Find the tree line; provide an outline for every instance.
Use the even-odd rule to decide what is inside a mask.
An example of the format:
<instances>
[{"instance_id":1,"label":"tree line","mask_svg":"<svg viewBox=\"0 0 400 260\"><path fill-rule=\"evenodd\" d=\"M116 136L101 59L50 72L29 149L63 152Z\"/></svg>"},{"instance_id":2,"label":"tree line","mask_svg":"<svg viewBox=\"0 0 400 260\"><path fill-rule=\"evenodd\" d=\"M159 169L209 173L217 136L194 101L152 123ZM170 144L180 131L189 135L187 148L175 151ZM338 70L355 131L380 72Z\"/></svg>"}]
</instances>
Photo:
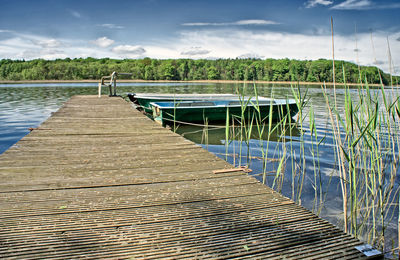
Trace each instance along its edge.
<instances>
[{"instance_id":1,"label":"tree line","mask_svg":"<svg viewBox=\"0 0 400 260\"><path fill-rule=\"evenodd\" d=\"M38 59L28 61L4 59L0 60L0 80L72 80L99 79L103 76L110 75L113 71L131 73L132 76L123 78L150 80L247 80L280 81L323 82L332 82L332 61L324 59L314 60L272 59L219 59L215 60L199 59L167 59L163 60L147 58L139 59L114 59L106 58L98 59L86 58L48 60ZM391 80L390 75L373 66L359 66L353 63L344 61L335 61L335 82L359 83L357 82L382 83L389 86ZM394 77L394 83L398 82L400 77Z\"/></svg>"}]
</instances>

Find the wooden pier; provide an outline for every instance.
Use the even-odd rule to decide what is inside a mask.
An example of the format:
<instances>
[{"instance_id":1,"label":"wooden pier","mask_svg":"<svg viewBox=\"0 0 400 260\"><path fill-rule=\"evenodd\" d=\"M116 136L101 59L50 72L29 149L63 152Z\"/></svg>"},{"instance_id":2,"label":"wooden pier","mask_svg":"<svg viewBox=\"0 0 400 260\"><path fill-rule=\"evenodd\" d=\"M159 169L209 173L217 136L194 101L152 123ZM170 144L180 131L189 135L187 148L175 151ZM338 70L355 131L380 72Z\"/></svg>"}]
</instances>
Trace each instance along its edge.
<instances>
[{"instance_id":1,"label":"wooden pier","mask_svg":"<svg viewBox=\"0 0 400 260\"><path fill-rule=\"evenodd\" d=\"M213 170L228 169L232 166L184 138L160 126L132 108L129 103L120 98L89 96L74 96L45 122L0 156L0 259L71 259L75 258L152 259L283 259L335 259L367 258L364 254L355 249L361 242L323 220L240 171L214 174Z\"/></svg>"}]
</instances>

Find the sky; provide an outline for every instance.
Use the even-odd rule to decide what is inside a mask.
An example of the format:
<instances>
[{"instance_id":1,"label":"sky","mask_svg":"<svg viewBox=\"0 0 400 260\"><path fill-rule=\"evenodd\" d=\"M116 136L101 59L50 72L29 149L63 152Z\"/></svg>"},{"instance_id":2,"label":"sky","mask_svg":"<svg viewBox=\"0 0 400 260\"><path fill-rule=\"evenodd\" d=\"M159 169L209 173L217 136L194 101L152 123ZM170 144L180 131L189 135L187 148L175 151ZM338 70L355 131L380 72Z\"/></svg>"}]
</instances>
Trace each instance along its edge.
<instances>
[{"instance_id":1,"label":"sky","mask_svg":"<svg viewBox=\"0 0 400 260\"><path fill-rule=\"evenodd\" d=\"M0 0L0 59L22 59L29 60L39 58L47 59L88 57L101 58L105 57L122 59L147 57L161 59L176 58L207 59L230 58L286 58L303 60L332 59L331 17L333 21L335 59L348 61L365 65L376 65L385 71L400 75L400 0L106 0Z\"/></svg>"}]
</instances>

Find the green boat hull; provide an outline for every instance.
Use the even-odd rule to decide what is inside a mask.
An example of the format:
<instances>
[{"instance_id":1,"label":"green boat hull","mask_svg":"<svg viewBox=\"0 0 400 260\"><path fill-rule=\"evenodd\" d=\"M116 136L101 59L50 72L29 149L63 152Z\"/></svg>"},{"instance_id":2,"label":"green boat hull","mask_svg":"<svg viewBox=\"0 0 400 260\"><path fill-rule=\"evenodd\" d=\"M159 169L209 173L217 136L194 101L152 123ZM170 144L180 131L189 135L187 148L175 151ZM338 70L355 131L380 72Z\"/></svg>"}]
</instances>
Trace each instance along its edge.
<instances>
[{"instance_id":1,"label":"green boat hull","mask_svg":"<svg viewBox=\"0 0 400 260\"><path fill-rule=\"evenodd\" d=\"M247 101L250 97L245 96L245 97L233 94L176 94L178 95L170 94L139 94L129 93L128 96L131 101L136 105L138 109L143 111L149 114L152 114L152 107L151 103L156 102L175 102L180 103L178 102L195 101L210 101L223 100L238 101L240 100ZM259 100L263 100L265 101L269 99L263 97L259 97Z\"/></svg>"},{"instance_id":2,"label":"green boat hull","mask_svg":"<svg viewBox=\"0 0 400 260\"><path fill-rule=\"evenodd\" d=\"M159 101L159 99L143 98L133 98L133 96L129 96L128 94L128 96L132 102L136 104L137 107L141 110L142 110L147 113L152 114L152 108L150 104L151 102L155 102Z\"/></svg>"},{"instance_id":3,"label":"green boat hull","mask_svg":"<svg viewBox=\"0 0 400 260\"><path fill-rule=\"evenodd\" d=\"M218 107L196 108L187 108L183 109L175 108L166 108L158 109L153 106L153 116L156 121L162 122L163 125L174 122L197 123L225 122L227 114L227 107ZM272 121L279 121L288 114L293 118L298 112L298 107L296 103L290 104L276 104L272 105L272 111L270 113L271 105L258 107L260 112L254 107L250 106L246 107L243 112L241 107L229 107L228 114L229 112L230 121L234 118L243 118L247 121L252 119L257 120L261 119L264 122L269 119L269 115L272 114Z\"/></svg>"}]
</instances>

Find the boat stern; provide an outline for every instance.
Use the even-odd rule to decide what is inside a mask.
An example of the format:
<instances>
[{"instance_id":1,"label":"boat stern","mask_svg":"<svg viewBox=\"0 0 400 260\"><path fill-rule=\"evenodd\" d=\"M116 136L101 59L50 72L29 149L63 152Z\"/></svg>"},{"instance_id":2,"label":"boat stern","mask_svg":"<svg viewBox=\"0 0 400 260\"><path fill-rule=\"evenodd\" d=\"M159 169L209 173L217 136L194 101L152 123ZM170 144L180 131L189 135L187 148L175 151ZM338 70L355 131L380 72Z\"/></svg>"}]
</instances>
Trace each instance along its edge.
<instances>
[{"instance_id":1,"label":"boat stern","mask_svg":"<svg viewBox=\"0 0 400 260\"><path fill-rule=\"evenodd\" d=\"M158 123L162 125L163 125L162 111L158 105L156 103L152 102L150 104L152 111L153 120Z\"/></svg>"}]
</instances>

